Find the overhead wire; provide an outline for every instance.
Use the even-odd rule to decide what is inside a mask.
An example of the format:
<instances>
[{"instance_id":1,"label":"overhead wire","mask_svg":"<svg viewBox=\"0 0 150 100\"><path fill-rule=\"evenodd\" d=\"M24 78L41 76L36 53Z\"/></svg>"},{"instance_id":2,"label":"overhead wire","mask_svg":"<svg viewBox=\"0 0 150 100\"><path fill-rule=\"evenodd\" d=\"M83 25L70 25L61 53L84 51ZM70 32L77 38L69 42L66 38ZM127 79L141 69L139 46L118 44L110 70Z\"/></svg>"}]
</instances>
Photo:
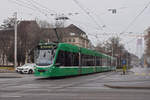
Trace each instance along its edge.
<instances>
[{"instance_id":1,"label":"overhead wire","mask_svg":"<svg viewBox=\"0 0 150 100\"><path fill-rule=\"evenodd\" d=\"M48 8L45 6L41 4L34 0L30 0L33 2L44 9L49 13L52 14L53 11L55 15L56 13L57 15L57 12Z\"/></svg>"},{"instance_id":2,"label":"overhead wire","mask_svg":"<svg viewBox=\"0 0 150 100\"><path fill-rule=\"evenodd\" d=\"M37 5L32 2L32 0L23 0L29 2L29 6L30 5L36 9L41 13L45 15L45 16L49 16L48 15L45 11L44 13L45 9L44 11L37 6ZM20 1L22 0L18 0L16 1Z\"/></svg>"},{"instance_id":3,"label":"overhead wire","mask_svg":"<svg viewBox=\"0 0 150 100\"><path fill-rule=\"evenodd\" d=\"M30 9L34 11L36 10L37 11L38 10L38 12L44 14L47 17L47 13L54 14L50 12L51 10L50 10L48 8L36 2L36 1L33 0L9 0L9 1L18 5ZM100 42L97 34L91 36L93 36ZM96 20L93 21L102 29L101 26L99 26L99 24L96 22ZM40 8L48 9L46 10L46 12L45 12L45 10L43 11L43 9ZM91 16L91 18L93 18L93 16L90 15L88 15ZM53 11L56 14L56 12L55 11ZM88 12L85 12L88 13ZM85 11L87 11L85 10ZM46 12L48 12L46 13ZM84 9L84 8L83 8ZM90 34L91 35L91 34Z\"/></svg>"},{"instance_id":4,"label":"overhead wire","mask_svg":"<svg viewBox=\"0 0 150 100\"><path fill-rule=\"evenodd\" d=\"M76 4L77 5L78 5L80 9L82 9L85 13L85 14L89 16L98 27L100 30L103 30L104 27L100 27L102 26L100 25L99 24L96 20L91 14L91 13L84 8L79 2L80 1L74 0L73 0ZM99 37L98 39L98 34L96 34L94 35L98 42L100 42ZM95 17L96 15L97 19L101 19L99 18L97 18L99 17L95 14ZM104 24L104 23L105 22L101 23ZM101 20L101 22L102 22L102 21ZM104 26L104 25L103 24L103 26ZM106 42L106 39L105 40Z\"/></svg>"},{"instance_id":5,"label":"overhead wire","mask_svg":"<svg viewBox=\"0 0 150 100\"><path fill-rule=\"evenodd\" d=\"M126 33L126 32L136 21L144 12L150 5L150 0L144 7L137 15L136 17L135 15L135 17L129 24L118 36L121 37L119 36ZM133 39L126 42L125 45L132 43L134 43L131 41L133 41L138 38L133 38Z\"/></svg>"},{"instance_id":6,"label":"overhead wire","mask_svg":"<svg viewBox=\"0 0 150 100\"><path fill-rule=\"evenodd\" d=\"M92 11L88 8L84 8L88 10L86 10L88 13L89 14L93 13L92 14L96 16L94 17L98 17L97 18L101 23L102 25L106 25L105 24L101 18L101 17L97 15L94 11Z\"/></svg>"},{"instance_id":7,"label":"overhead wire","mask_svg":"<svg viewBox=\"0 0 150 100\"><path fill-rule=\"evenodd\" d=\"M22 4L23 3L18 2L15 0L8 0L8 1L20 6L30 9L34 11L36 10L36 9L30 6Z\"/></svg>"},{"instance_id":8,"label":"overhead wire","mask_svg":"<svg viewBox=\"0 0 150 100\"><path fill-rule=\"evenodd\" d=\"M86 24L86 27L90 28L94 29L93 28L97 30L97 27L94 26L89 23L77 20L71 19L69 20L75 23L81 24L85 26Z\"/></svg>"},{"instance_id":9,"label":"overhead wire","mask_svg":"<svg viewBox=\"0 0 150 100\"><path fill-rule=\"evenodd\" d=\"M44 11L46 10L40 10L42 9L37 6L38 5L33 4L33 2L26 0L7 0L18 5L32 10L33 11L37 11L42 14L48 18L49 18L48 14Z\"/></svg>"},{"instance_id":10,"label":"overhead wire","mask_svg":"<svg viewBox=\"0 0 150 100\"><path fill-rule=\"evenodd\" d=\"M125 33L134 23L139 17L141 15L142 15L145 10L149 7L150 3L150 0L140 12L129 24L119 35L121 35Z\"/></svg>"},{"instance_id":11,"label":"overhead wire","mask_svg":"<svg viewBox=\"0 0 150 100\"><path fill-rule=\"evenodd\" d=\"M34 7L30 4L24 1L20 0L7 0L17 5L22 7L27 8L33 11L37 11L37 8ZM37 12L41 13L45 15L46 14L40 11ZM46 17L47 17L47 16L46 15Z\"/></svg>"},{"instance_id":12,"label":"overhead wire","mask_svg":"<svg viewBox=\"0 0 150 100\"><path fill-rule=\"evenodd\" d=\"M107 25L106 24L102 19L100 15L99 17L95 12L88 9L88 11L91 11L88 13L92 13L101 23L102 25L102 28L106 28L110 30L111 30L109 26Z\"/></svg>"},{"instance_id":13,"label":"overhead wire","mask_svg":"<svg viewBox=\"0 0 150 100\"><path fill-rule=\"evenodd\" d=\"M85 14L89 16L98 27L100 30L104 30L103 29L99 24L98 22L97 24L97 22L93 16L80 4L77 0L72 0L74 1L77 6L78 4L78 8L79 6L81 10L82 9L85 13Z\"/></svg>"}]
</instances>

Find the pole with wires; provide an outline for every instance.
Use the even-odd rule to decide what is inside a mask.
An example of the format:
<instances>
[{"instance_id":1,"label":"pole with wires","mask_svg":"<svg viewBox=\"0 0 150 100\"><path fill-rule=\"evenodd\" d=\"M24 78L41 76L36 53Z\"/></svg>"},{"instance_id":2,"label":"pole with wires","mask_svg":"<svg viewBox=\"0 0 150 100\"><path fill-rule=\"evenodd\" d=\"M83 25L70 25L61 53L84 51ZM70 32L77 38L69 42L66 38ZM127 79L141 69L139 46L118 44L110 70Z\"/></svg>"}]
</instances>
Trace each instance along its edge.
<instances>
[{"instance_id":1,"label":"pole with wires","mask_svg":"<svg viewBox=\"0 0 150 100\"><path fill-rule=\"evenodd\" d=\"M17 65L17 12L15 12L14 15L15 24L14 27L14 66L16 69Z\"/></svg>"},{"instance_id":2,"label":"pole with wires","mask_svg":"<svg viewBox=\"0 0 150 100\"><path fill-rule=\"evenodd\" d=\"M112 60L111 65L113 62L113 58L114 60L113 55L114 48L113 45L115 44L112 44L112 58L111 62Z\"/></svg>"}]
</instances>

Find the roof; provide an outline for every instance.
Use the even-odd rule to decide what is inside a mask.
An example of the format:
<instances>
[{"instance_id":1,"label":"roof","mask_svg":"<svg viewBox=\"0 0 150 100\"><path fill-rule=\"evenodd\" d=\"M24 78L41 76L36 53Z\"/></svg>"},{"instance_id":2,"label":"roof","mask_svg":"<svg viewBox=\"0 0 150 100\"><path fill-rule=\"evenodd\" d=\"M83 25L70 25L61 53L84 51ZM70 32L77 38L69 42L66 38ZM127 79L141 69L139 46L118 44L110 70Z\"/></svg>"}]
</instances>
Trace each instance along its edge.
<instances>
[{"instance_id":1,"label":"roof","mask_svg":"<svg viewBox=\"0 0 150 100\"><path fill-rule=\"evenodd\" d=\"M89 39L87 37L83 37L83 35L87 36L86 33L76 26L72 24L68 26L69 27L63 28L42 28L42 34L49 36L49 38L53 39L51 40L56 40L57 38L56 33L57 31L57 33L60 38L67 37L80 37L85 39ZM76 33L73 35L69 34L71 33ZM56 29L56 31L54 30Z\"/></svg>"},{"instance_id":2,"label":"roof","mask_svg":"<svg viewBox=\"0 0 150 100\"><path fill-rule=\"evenodd\" d=\"M6 30L0 30L0 40L5 39L6 40L15 38L14 37L14 30L12 29L6 29L8 30L4 29Z\"/></svg>"},{"instance_id":3,"label":"roof","mask_svg":"<svg viewBox=\"0 0 150 100\"><path fill-rule=\"evenodd\" d=\"M67 27L67 28L71 30L72 31L78 32L76 33L81 35L82 34L87 34L85 32L78 27L73 24L72 24Z\"/></svg>"},{"instance_id":4,"label":"roof","mask_svg":"<svg viewBox=\"0 0 150 100\"><path fill-rule=\"evenodd\" d=\"M21 37L25 37L23 36L30 37L35 37L36 33L38 37L39 36L41 37L38 39L42 40L46 40L46 41L48 40L52 42L56 42L57 41L57 37L56 32L57 32L59 37L61 38L66 37L72 37L72 35L69 33L75 33L75 35L73 35L73 36L80 37L85 39L89 39L88 38L83 36L83 35L87 36L86 33L76 26L72 24L67 27L63 28L57 28L55 32L54 28L40 28L36 21L34 20L30 20L28 21L20 21L20 23L19 23L17 28L18 30L18 36ZM13 29L1 30L0 29L0 34L4 33L13 36L14 34L13 33L14 33L14 29L12 28ZM10 34L13 34L13 35L12 35Z\"/></svg>"},{"instance_id":5,"label":"roof","mask_svg":"<svg viewBox=\"0 0 150 100\"><path fill-rule=\"evenodd\" d=\"M66 34L64 35L70 36L70 33L75 33L75 36L82 36L87 34L82 30L73 24L70 25L64 29Z\"/></svg>"},{"instance_id":6,"label":"roof","mask_svg":"<svg viewBox=\"0 0 150 100\"><path fill-rule=\"evenodd\" d=\"M112 57L100 52L98 52L94 50L89 49L80 47L66 43L59 43L58 46L60 50L68 51L73 52L77 52L81 51L82 54L92 55L97 56L101 56L105 58L109 58L114 59Z\"/></svg>"},{"instance_id":7,"label":"roof","mask_svg":"<svg viewBox=\"0 0 150 100\"><path fill-rule=\"evenodd\" d=\"M22 21L19 23L17 28L19 28L17 29L22 31L25 30L23 31L29 30L33 30L35 27L38 31L39 28L40 30L40 28L36 21L30 20L32 21Z\"/></svg>"},{"instance_id":8,"label":"roof","mask_svg":"<svg viewBox=\"0 0 150 100\"><path fill-rule=\"evenodd\" d=\"M59 28L55 30L54 28L42 28L41 30L41 34L45 37L43 38L49 38L50 40L50 41L54 42L55 40L55 43L58 39L56 33L57 31L57 33L60 39L61 38L64 36L64 33L61 28L60 30Z\"/></svg>"}]
</instances>

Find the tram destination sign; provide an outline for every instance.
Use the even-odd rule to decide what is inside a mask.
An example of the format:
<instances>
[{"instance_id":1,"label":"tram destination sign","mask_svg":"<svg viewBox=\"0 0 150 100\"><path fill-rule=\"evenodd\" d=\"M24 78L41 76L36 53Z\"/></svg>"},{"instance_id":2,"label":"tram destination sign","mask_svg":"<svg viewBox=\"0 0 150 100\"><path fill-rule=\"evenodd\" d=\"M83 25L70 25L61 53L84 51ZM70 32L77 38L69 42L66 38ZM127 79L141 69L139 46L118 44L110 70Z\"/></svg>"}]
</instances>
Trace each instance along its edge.
<instances>
[{"instance_id":1,"label":"tram destination sign","mask_svg":"<svg viewBox=\"0 0 150 100\"><path fill-rule=\"evenodd\" d=\"M50 49L54 48L54 45L42 45L38 46L38 49Z\"/></svg>"}]
</instances>

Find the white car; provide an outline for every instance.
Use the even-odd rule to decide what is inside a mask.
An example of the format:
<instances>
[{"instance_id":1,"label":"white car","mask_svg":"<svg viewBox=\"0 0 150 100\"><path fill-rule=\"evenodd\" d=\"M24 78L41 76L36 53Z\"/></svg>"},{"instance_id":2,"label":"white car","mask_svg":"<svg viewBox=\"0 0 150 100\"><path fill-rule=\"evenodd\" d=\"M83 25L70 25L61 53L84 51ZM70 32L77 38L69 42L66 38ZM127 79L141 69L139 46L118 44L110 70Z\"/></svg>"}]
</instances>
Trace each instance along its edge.
<instances>
[{"instance_id":1,"label":"white car","mask_svg":"<svg viewBox=\"0 0 150 100\"><path fill-rule=\"evenodd\" d=\"M29 63L25 64L23 66L19 67L16 68L16 72L21 73L31 74L34 73L34 68L35 64L32 64Z\"/></svg>"}]
</instances>

